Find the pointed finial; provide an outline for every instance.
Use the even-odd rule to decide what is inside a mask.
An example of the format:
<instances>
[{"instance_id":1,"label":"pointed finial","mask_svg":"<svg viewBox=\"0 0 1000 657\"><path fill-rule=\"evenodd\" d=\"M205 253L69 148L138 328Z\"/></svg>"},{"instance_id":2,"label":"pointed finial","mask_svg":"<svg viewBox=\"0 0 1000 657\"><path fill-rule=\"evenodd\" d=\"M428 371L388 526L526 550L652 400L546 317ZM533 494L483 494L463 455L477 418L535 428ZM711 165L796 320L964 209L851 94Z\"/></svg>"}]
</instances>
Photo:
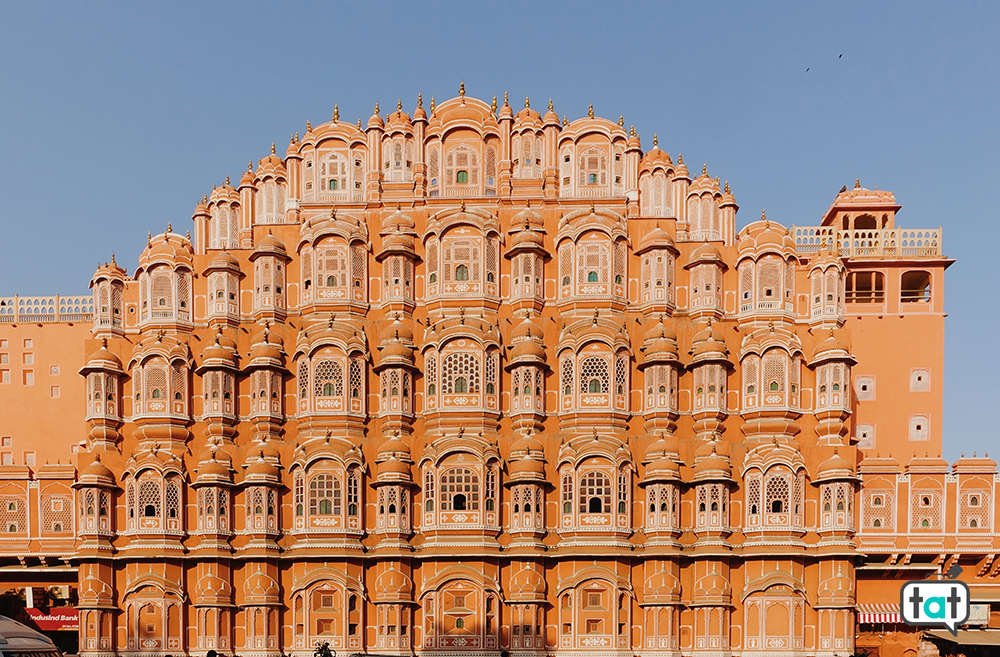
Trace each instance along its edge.
<instances>
[{"instance_id":1,"label":"pointed finial","mask_svg":"<svg viewBox=\"0 0 1000 657\"><path fill-rule=\"evenodd\" d=\"M553 111L553 102L551 98L550 98L548 102L548 109L549 111Z\"/></svg>"},{"instance_id":2,"label":"pointed finial","mask_svg":"<svg viewBox=\"0 0 1000 657\"><path fill-rule=\"evenodd\" d=\"M566 115L564 114L562 122L563 127L564 126L568 126L568 122L569 123Z\"/></svg>"},{"instance_id":3,"label":"pointed finial","mask_svg":"<svg viewBox=\"0 0 1000 657\"><path fill-rule=\"evenodd\" d=\"M311 125L311 121L307 120L306 125L306 132L310 132L312 129Z\"/></svg>"},{"instance_id":4,"label":"pointed finial","mask_svg":"<svg viewBox=\"0 0 1000 657\"><path fill-rule=\"evenodd\" d=\"M703 163L702 175L707 176L707 163Z\"/></svg>"},{"instance_id":5,"label":"pointed finial","mask_svg":"<svg viewBox=\"0 0 1000 657\"><path fill-rule=\"evenodd\" d=\"M774 331L774 325L773 321L769 321L768 325L769 331L769 332L773 333Z\"/></svg>"},{"instance_id":6,"label":"pointed finial","mask_svg":"<svg viewBox=\"0 0 1000 657\"><path fill-rule=\"evenodd\" d=\"M151 246L151 232L147 232L147 246Z\"/></svg>"},{"instance_id":7,"label":"pointed finial","mask_svg":"<svg viewBox=\"0 0 1000 657\"><path fill-rule=\"evenodd\" d=\"M623 115L621 115L619 116L618 125L620 127L624 127L624 120ZM591 116L593 116L592 113Z\"/></svg>"},{"instance_id":8,"label":"pointed finial","mask_svg":"<svg viewBox=\"0 0 1000 657\"><path fill-rule=\"evenodd\" d=\"M379 103L376 102L375 105L374 109L374 113L375 115L379 115L380 112Z\"/></svg>"},{"instance_id":9,"label":"pointed finial","mask_svg":"<svg viewBox=\"0 0 1000 657\"><path fill-rule=\"evenodd\" d=\"M596 212L595 206L593 202L591 202L590 207L590 212L591 214L595 214Z\"/></svg>"},{"instance_id":10,"label":"pointed finial","mask_svg":"<svg viewBox=\"0 0 1000 657\"><path fill-rule=\"evenodd\" d=\"M397 112L400 112L402 109L401 99L398 99L397 104Z\"/></svg>"},{"instance_id":11,"label":"pointed finial","mask_svg":"<svg viewBox=\"0 0 1000 657\"><path fill-rule=\"evenodd\" d=\"M169 221L168 223L167 230L167 234L172 233L172 225Z\"/></svg>"},{"instance_id":12,"label":"pointed finial","mask_svg":"<svg viewBox=\"0 0 1000 657\"><path fill-rule=\"evenodd\" d=\"M250 173L252 172L252 160L249 160L248 163L248 167L247 172Z\"/></svg>"},{"instance_id":13,"label":"pointed finial","mask_svg":"<svg viewBox=\"0 0 1000 657\"><path fill-rule=\"evenodd\" d=\"M418 105L417 103L418 108L422 108L423 107L422 100L422 93L418 93Z\"/></svg>"},{"instance_id":14,"label":"pointed finial","mask_svg":"<svg viewBox=\"0 0 1000 657\"><path fill-rule=\"evenodd\" d=\"M509 103L508 102L508 93L505 89L504 96L504 104L506 107Z\"/></svg>"},{"instance_id":15,"label":"pointed finial","mask_svg":"<svg viewBox=\"0 0 1000 657\"><path fill-rule=\"evenodd\" d=\"M630 136L634 137L636 136L636 132L634 126L635 125L630 125Z\"/></svg>"},{"instance_id":16,"label":"pointed finial","mask_svg":"<svg viewBox=\"0 0 1000 657\"><path fill-rule=\"evenodd\" d=\"M678 160L678 165L682 165L684 164L683 160L683 156L682 153L679 153Z\"/></svg>"},{"instance_id":17,"label":"pointed finial","mask_svg":"<svg viewBox=\"0 0 1000 657\"><path fill-rule=\"evenodd\" d=\"M591 104L589 105L588 114L589 118L594 118L594 114L593 105Z\"/></svg>"},{"instance_id":18,"label":"pointed finial","mask_svg":"<svg viewBox=\"0 0 1000 657\"><path fill-rule=\"evenodd\" d=\"M276 143L272 142L271 149L271 153L272 155L276 154L275 144Z\"/></svg>"},{"instance_id":19,"label":"pointed finial","mask_svg":"<svg viewBox=\"0 0 1000 657\"><path fill-rule=\"evenodd\" d=\"M724 189L725 193L731 193L730 186L728 180L725 183L725 187Z\"/></svg>"},{"instance_id":20,"label":"pointed finial","mask_svg":"<svg viewBox=\"0 0 1000 657\"><path fill-rule=\"evenodd\" d=\"M357 127L359 131L362 130L362 123L360 117L357 120Z\"/></svg>"},{"instance_id":21,"label":"pointed finial","mask_svg":"<svg viewBox=\"0 0 1000 657\"><path fill-rule=\"evenodd\" d=\"M527 96L526 95L525 102L525 107L526 109L530 108L530 98Z\"/></svg>"},{"instance_id":22,"label":"pointed finial","mask_svg":"<svg viewBox=\"0 0 1000 657\"><path fill-rule=\"evenodd\" d=\"M434 97L432 95L430 109L432 115L435 111L436 105Z\"/></svg>"},{"instance_id":23,"label":"pointed finial","mask_svg":"<svg viewBox=\"0 0 1000 657\"><path fill-rule=\"evenodd\" d=\"M332 117L332 120L335 124L339 119L339 107L336 103L335 105Z\"/></svg>"},{"instance_id":24,"label":"pointed finial","mask_svg":"<svg viewBox=\"0 0 1000 657\"><path fill-rule=\"evenodd\" d=\"M766 213L766 209L762 209L761 221L762 220L766 222L767 220Z\"/></svg>"},{"instance_id":25,"label":"pointed finial","mask_svg":"<svg viewBox=\"0 0 1000 657\"><path fill-rule=\"evenodd\" d=\"M116 266L115 254L116 253L112 252L111 259L111 264L112 266Z\"/></svg>"},{"instance_id":26,"label":"pointed finial","mask_svg":"<svg viewBox=\"0 0 1000 657\"><path fill-rule=\"evenodd\" d=\"M463 213L466 209L465 199L463 198L461 201L461 211L463 211Z\"/></svg>"},{"instance_id":27,"label":"pointed finial","mask_svg":"<svg viewBox=\"0 0 1000 657\"><path fill-rule=\"evenodd\" d=\"M658 147L658 137L656 133L654 133L653 142L653 144L654 148Z\"/></svg>"},{"instance_id":28,"label":"pointed finial","mask_svg":"<svg viewBox=\"0 0 1000 657\"><path fill-rule=\"evenodd\" d=\"M715 181L715 182L717 186L720 180L720 177L718 176L716 176Z\"/></svg>"},{"instance_id":29,"label":"pointed finial","mask_svg":"<svg viewBox=\"0 0 1000 657\"><path fill-rule=\"evenodd\" d=\"M464 99L466 92L464 84L464 80L462 80L460 84L459 95L460 97Z\"/></svg>"},{"instance_id":30,"label":"pointed finial","mask_svg":"<svg viewBox=\"0 0 1000 657\"><path fill-rule=\"evenodd\" d=\"M190 240L190 231L188 230L186 230L185 235L186 238L189 242Z\"/></svg>"},{"instance_id":31,"label":"pointed finial","mask_svg":"<svg viewBox=\"0 0 1000 657\"><path fill-rule=\"evenodd\" d=\"M332 207L334 208L331 208L330 218L335 221L336 221L336 207Z\"/></svg>"},{"instance_id":32,"label":"pointed finial","mask_svg":"<svg viewBox=\"0 0 1000 657\"><path fill-rule=\"evenodd\" d=\"M225 185L227 186L230 186L230 178L227 174L225 181Z\"/></svg>"},{"instance_id":33,"label":"pointed finial","mask_svg":"<svg viewBox=\"0 0 1000 657\"><path fill-rule=\"evenodd\" d=\"M860 182L859 178L856 178L855 190L860 188Z\"/></svg>"},{"instance_id":34,"label":"pointed finial","mask_svg":"<svg viewBox=\"0 0 1000 657\"><path fill-rule=\"evenodd\" d=\"M492 100L491 107L491 112L495 113L497 109L497 97L498 96L494 95Z\"/></svg>"}]
</instances>

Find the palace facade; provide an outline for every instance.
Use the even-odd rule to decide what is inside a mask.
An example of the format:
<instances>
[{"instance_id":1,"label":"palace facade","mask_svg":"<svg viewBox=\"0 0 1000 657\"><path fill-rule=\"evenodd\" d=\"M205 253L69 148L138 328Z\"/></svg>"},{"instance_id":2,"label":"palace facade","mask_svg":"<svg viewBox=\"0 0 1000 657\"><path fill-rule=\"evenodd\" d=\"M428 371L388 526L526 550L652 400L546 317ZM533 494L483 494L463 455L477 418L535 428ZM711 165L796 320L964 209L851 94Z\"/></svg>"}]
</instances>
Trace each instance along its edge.
<instances>
[{"instance_id":1,"label":"palace facade","mask_svg":"<svg viewBox=\"0 0 1000 657\"><path fill-rule=\"evenodd\" d=\"M0 299L1 397L11 401L0 473L0 557L29 580L60 564L74 572L81 655L87 657L236 654L246 657L308 656L324 640L337 652L399 655L844 656L882 632L883 655L919 648L918 635L892 623L900 583L964 563L989 620L996 570L996 464L987 458L941 461L944 257L940 229L902 229L894 195L855 184L842 189L817 225L787 227L763 217L737 230L737 205L729 185L654 146L647 152L622 120L565 116L466 97L460 97L351 123L334 118L293 136L282 158L275 150L200 200L189 228L150 234L131 273L112 258L92 276L93 297L66 301ZM25 440L34 430L50 460L76 452L70 464L26 462ZM18 418L45 406L54 411L26 427Z\"/></svg>"}]
</instances>

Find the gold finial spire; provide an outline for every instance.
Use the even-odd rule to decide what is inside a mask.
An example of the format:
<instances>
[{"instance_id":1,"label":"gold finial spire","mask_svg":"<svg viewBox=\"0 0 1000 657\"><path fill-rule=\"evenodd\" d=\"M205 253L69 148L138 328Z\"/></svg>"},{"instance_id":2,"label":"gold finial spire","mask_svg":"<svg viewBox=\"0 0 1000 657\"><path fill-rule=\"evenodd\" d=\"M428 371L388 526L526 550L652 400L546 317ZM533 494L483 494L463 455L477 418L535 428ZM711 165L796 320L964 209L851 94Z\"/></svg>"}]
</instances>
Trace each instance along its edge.
<instances>
[{"instance_id":1,"label":"gold finial spire","mask_svg":"<svg viewBox=\"0 0 1000 657\"><path fill-rule=\"evenodd\" d=\"M728 179L725 183L725 187L724 189L725 193L731 193L730 185L729 184Z\"/></svg>"},{"instance_id":2,"label":"gold finial spire","mask_svg":"<svg viewBox=\"0 0 1000 657\"><path fill-rule=\"evenodd\" d=\"M505 89L504 96L504 104L506 107L509 103L508 102L508 93Z\"/></svg>"},{"instance_id":3,"label":"gold finial spire","mask_svg":"<svg viewBox=\"0 0 1000 657\"><path fill-rule=\"evenodd\" d=\"M115 254L116 253L112 252L111 259L111 264L112 266L116 266Z\"/></svg>"},{"instance_id":4,"label":"gold finial spire","mask_svg":"<svg viewBox=\"0 0 1000 657\"><path fill-rule=\"evenodd\" d=\"M397 102L397 112L399 112L402 110L402 106L401 99L398 99Z\"/></svg>"},{"instance_id":5,"label":"gold finial spire","mask_svg":"<svg viewBox=\"0 0 1000 657\"><path fill-rule=\"evenodd\" d=\"M460 84L459 95L460 97L464 99L466 92L464 84L464 80L462 80Z\"/></svg>"},{"instance_id":6,"label":"gold finial spire","mask_svg":"<svg viewBox=\"0 0 1000 657\"><path fill-rule=\"evenodd\" d=\"M525 102L525 107L526 109L530 108L530 98L527 96L526 95Z\"/></svg>"},{"instance_id":7,"label":"gold finial spire","mask_svg":"<svg viewBox=\"0 0 1000 657\"><path fill-rule=\"evenodd\" d=\"M563 118L562 125L564 126L568 126L569 123L566 115L564 115Z\"/></svg>"},{"instance_id":8,"label":"gold finial spire","mask_svg":"<svg viewBox=\"0 0 1000 657\"><path fill-rule=\"evenodd\" d=\"M151 246L151 232L148 231L147 234L147 246Z\"/></svg>"},{"instance_id":9,"label":"gold finial spire","mask_svg":"<svg viewBox=\"0 0 1000 657\"><path fill-rule=\"evenodd\" d=\"M225 183L226 186L230 186L230 178L227 174L226 178Z\"/></svg>"},{"instance_id":10,"label":"gold finial spire","mask_svg":"<svg viewBox=\"0 0 1000 657\"><path fill-rule=\"evenodd\" d=\"M491 107L491 112L495 113L497 109L497 97L498 96L494 95L492 100Z\"/></svg>"},{"instance_id":11,"label":"gold finial spire","mask_svg":"<svg viewBox=\"0 0 1000 657\"><path fill-rule=\"evenodd\" d=\"M631 137L635 137L636 136L636 132L633 124L630 127L630 135Z\"/></svg>"},{"instance_id":12,"label":"gold finial spire","mask_svg":"<svg viewBox=\"0 0 1000 657\"><path fill-rule=\"evenodd\" d=\"M430 109L432 115L435 111L436 107L435 99L432 95Z\"/></svg>"},{"instance_id":13,"label":"gold finial spire","mask_svg":"<svg viewBox=\"0 0 1000 657\"><path fill-rule=\"evenodd\" d=\"M703 163L702 175L708 176L707 175L707 163Z\"/></svg>"},{"instance_id":14,"label":"gold finial spire","mask_svg":"<svg viewBox=\"0 0 1000 657\"><path fill-rule=\"evenodd\" d=\"M618 126L624 128L624 120L623 115L620 115L619 118L618 122Z\"/></svg>"},{"instance_id":15,"label":"gold finial spire","mask_svg":"<svg viewBox=\"0 0 1000 657\"><path fill-rule=\"evenodd\" d=\"M376 102L375 105L374 109L374 113L375 115L379 115L380 112L379 103Z\"/></svg>"},{"instance_id":16,"label":"gold finial spire","mask_svg":"<svg viewBox=\"0 0 1000 657\"><path fill-rule=\"evenodd\" d=\"M334 123L338 122L339 118L339 107L336 103L333 111L332 120Z\"/></svg>"},{"instance_id":17,"label":"gold finial spire","mask_svg":"<svg viewBox=\"0 0 1000 657\"><path fill-rule=\"evenodd\" d=\"M717 185L718 185L720 181L720 177L718 176L716 176L716 178L714 180L716 184Z\"/></svg>"},{"instance_id":18,"label":"gold finial spire","mask_svg":"<svg viewBox=\"0 0 1000 657\"><path fill-rule=\"evenodd\" d=\"M167 234L173 233L172 232L172 223L168 222L167 230Z\"/></svg>"},{"instance_id":19,"label":"gold finial spire","mask_svg":"<svg viewBox=\"0 0 1000 657\"><path fill-rule=\"evenodd\" d=\"M185 237L189 242L190 240L190 231L188 230L187 229L185 233Z\"/></svg>"},{"instance_id":20,"label":"gold finial spire","mask_svg":"<svg viewBox=\"0 0 1000 657\"><path fill-rule=\"evenodd\" d=\"M273 155L276 153L275 144L276 143L272 142L271 149L271 154Z\"/></svg>"},{"instance_id":21,"label":"gold finial spire","mask_svg":"<svg viewBox=\"0 0 1000 657\"><path fill-rule=\"evenodd\" d=\"M423 107L422 100L422 93L418 93L418 107L421 108Z\"/></svg>"},{"instance_id":22,"label":"gold finial spire","mask_svg":"<svg viewBox=\"0 0 1000 657\"><path fill-rule=\"evenodd\" d=\"M306 125L306 132L310 132L312 129L311 125L311 121L307 120Z\"/></svg>"},{"instance_id":23,"label":"gold finial spire","mask_svg":"<svg viewBox=\"0 0 1000 657\"><path fill-rule=\"evenodd\" d=\"M461 211L464 212L465 212L466 208L465 200L464 197L461 201Z\"/></svg>"},{"instance_id":24,"label":"gold finial spire","mask_svg":"<svg viewBox=\"0 0 1000 657\"><path fill-rule=\"evenodd\" d=\"M594 118L594 114L593 105L591 104L589 105L588 114L589 118Z\"/></svg>"},{"instance_id":25,"label":"gold finial spire","mask_svg":"<svg viewBox=\"0 0 1000 657\"><path fill-rule=\"evenodd\" d=\"M859 189L860 187L860 182L859 178L856 178L855 189Z\"/></svg>"},{"instance_id":26,"label":"gold finial spire","mask_svg":"<svg viewBox=\"0 0 1000 657\"><path fill-rule=\"evenodd\" d=\"M296 130L295 137L295 143L298 143L299 141L299 134Z\"/></svg>"},{"instance_id":27,"label":"gold finial spire","mask_svg":"<svg viewBox=\"0 0 1000 657\"><path fill-rule=\"evenodd\" d=\"M250 160L249 159L248 164L247 172L252 172L252 160Z\"/></svg>"},{"instance_id":28,"label":"gold finial spire","mask_svg":"<svg viewBox=\"0 0 1000 657\"><path fill-rule=\"evenodd\" d=\"M678 165L682 165L684 164L683 160L683 156L682 153L679 153L678 160Z\"/></svg>"},{"instance_id":29,"label":"gold finial spire","mask_svg":"<svg viewBox=\"0 0 1000 657\"><path fill-rule=\"evenodd\" d=\"M553 102L551 98L550 98L548 102L548 109L549 111L553 111Z\"/></svg>"},{"instance_id":30,"label":"gold finial spire","mask_svg":"<svg viewBox=\"0 0 1000 657\"><path fill-rule=\"evenodd\" d=\"M656 133L654 133L653 142L653 144L654 148L658 147L658 137Z\"/></svg>"},{"instance_id":31,"label":"gold finial spire","mask_svg":"<svg viewBox=\"0 0 1000 657\"><path fill-rule=\"evenodd\" d=\"M362 130L362 123L360 117L357 120L357 126L358 130Z\"/></svg>"}]
</instances>

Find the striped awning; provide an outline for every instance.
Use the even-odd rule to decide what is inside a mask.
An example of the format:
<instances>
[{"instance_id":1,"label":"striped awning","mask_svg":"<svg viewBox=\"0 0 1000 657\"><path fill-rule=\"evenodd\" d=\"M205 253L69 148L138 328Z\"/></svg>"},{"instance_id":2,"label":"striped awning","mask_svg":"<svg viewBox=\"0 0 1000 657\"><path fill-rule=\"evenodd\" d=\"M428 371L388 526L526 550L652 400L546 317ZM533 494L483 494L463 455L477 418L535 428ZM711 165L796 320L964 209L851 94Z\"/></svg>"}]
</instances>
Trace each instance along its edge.
<instances>
[{"instance_id":1,"label":"striped awning","mask_svg":"<svg viewBox=\"0 0 1000 657\"><path fill-rule=\"evenodd\" d=\"M898 604L886 603L859 603L857 606L857 623L901 623L902 621L900 616Z\"/></svg>"}]
</instances>

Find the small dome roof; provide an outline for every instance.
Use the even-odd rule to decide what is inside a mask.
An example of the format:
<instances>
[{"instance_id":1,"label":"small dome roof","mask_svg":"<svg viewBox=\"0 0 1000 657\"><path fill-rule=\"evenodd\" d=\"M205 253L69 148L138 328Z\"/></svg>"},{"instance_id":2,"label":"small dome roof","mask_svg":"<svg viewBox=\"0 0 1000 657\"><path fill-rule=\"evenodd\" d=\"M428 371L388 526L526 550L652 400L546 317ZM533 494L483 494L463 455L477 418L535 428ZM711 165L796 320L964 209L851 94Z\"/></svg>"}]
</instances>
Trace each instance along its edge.
<instances>
[{"instance_id":1,"label":"small dome roof","mask_svg":"<svg viewBox=\"0 0 1000 657\"><path fill-rule=\"evenodd\" d=\"M526 454L534 452L544 452L543 444L531 434L523 434L512 443L510 449L512 454Z\"/></svg>"},{"instance_id":2,"label":"small dome roof","mask_svg":"<svg viewBox=\"0 0 1000 657\"><path fill-rule=\"evenodd\" d=\"M526 566L514 574L510 581L509 588L512 600L537 600L545 598L547 588L545 580L541 573L533 568Z\"/></svg>"},{"instance_id":3,"label":"small dome roof","mask_svg":"<svg viewBox=\"0 0 1000 657\"><path fill-rule=\"evenodd\" d=\"M514 234L511 241L511 249L518 248L544 248L544 238L542 234L529 225Z\"/></svg>"},{"instance_id":4,"label":"small dome roof","mask_svg":"<svg viewBox=\"0 0 1000 657\"><path fill-rule=\"evenodd\" d=\"M148 244L140 256L137 273L155 263L162 262L175 266L182 264L190 267L193 262L193 250L189 239L169 231L149 238Z\"/></svg>"},{"instance_id":5,"label":"small dome roof","mask_svg":"<svg viewBox=\"0 0 1000 657\"><path fill-rule=\"evenodd\" d=\"M110 371L119 373L123 373L122 364L118 356L107 348L107 340L104 339L100 348L89 356L85 366L81 369L81 373L85 374L94 371Z\"/></svg>"},{"instance_id":6,"label":"small dome roof","mask_svg":"<svg viewBox=\"0 0 1000 657\"><path fill-rule=\"evenodd\" d=\"M408 478L411 476L411 469L409 464L394 457L386 460L378 464L378 473L380 477L386 475L396 475Z\"/></svg>"},{"instance_id":7,"label":"small dome roof","mask_svg":"<svg viewBox=\"0 0 1000 657\"><path fill-rule=\"evenodd\" d=\"M691 266L700 263L710 262L719 263L725 268L725 263L721 253L715 245L708 242L701 244L693 250L689 256L687 266Z\"/></svg>"},{"instance_id":8,"label":"small dome roof","mask_svg":"<svg viewBox=\"0 0 1000 657\"><path fill-rule=\"evenodd\" d=\"M649 598L666 599L679 599L681 587L680 583L674 575L666 570L666 567L661 565L661 569L647 579L643 592L645 597Z\"/></svg>"},{"instance_id":9,"label":"small dome roof","mask_svg":"<svg viewBox=\"0 0 1000 657\"><path fill-rule=\"evenodd\" d=\"M841 359L848 360L853 360L850 354L850 347L845 343L837 338L833 329L831 329L828 337L818 344L813 351L813 356L811 364L820 361Z\"/></svg>"},{"instance_id":10,"label":"small dome roof","mask_svg":"<svg viewBox=\"0 0 1000 657\"><path fill-rule=\"evenodd\" d=\"M101 462L100 453L94 455L94 460L81 471L81 478L92 478L107 479L114 483L116 477L111 469L110 469Z\"/></svg>"},{"instance_id":11,"label":"small dome roof","mask_svg":"<svg viewBox=\"0 0 1000 657\"><path fill-rule=\"evenodd\" d=\"M537 212L531 209L530 201L528 201L526 207L514 215L511 221L512 231L518 230L522 230L526 227L539 228L543 226L543 220L541 215Z\"/></svg>"},{"instance_id":12,"label":"small dome roof","mask_svg":"<svg viewBox=\"0 0 1000 657\"><path fill-rule=\"evenodd\" d=\"M714 570L697 580L695 585L694 596L701 598L707 597L712 598L724 598L728 599L731 593L731 587L727 578L716 572Z\"/></svg>"},{"instance_id":13,"label":"small dome roof","mask_svg":"<svg viewBox=\"0 0 1000 657\"><path fill-rule=\"evenodd\" d=\"M658 221L652 230L647 233L640 241L636 254L640 254L651 249L662 248L675 248L673 238L665 231L661 227Z\"/></svg>"},{"instance_id":14,"label":"small dome roof","mask_svg":"<svg viewBox=\"0 0 1000 657\"><path fill-rule=\"evenodd\" d=\"M384 234L391 232L407 234L412 234L415 230L415 223L413 219L406 214L402 212L401 207L397 202L395 212L385 217L382 221L381 225Z\"/></svg>"},{"instance_id":15,"label":"small dome roof","mask_svg":"<svg viewBox=\"0 0 1000 657\"><path fill-rule=\"evenodd\" d=\"M394 341L400 341L408 344L412 344L414 335L412 329L405 323L401 321L398 315L380 332L380 342L384 343Z\"/></svg>"},{"instance_id":16,"label":"small dome roof","mask_svg":"<svg viewBox=\"0 0 1000 657\"><path fill-rule=\"evenodd\" d=\"M511 334L512 340L527 339L542 340L544 336L540 327L533 321L529 317L525 317L520 323L515 326Z\"/></svg>"},{"instance_id":17,"label":"small dome roof","mask_svg":"<svg viewBox=\"0 0 1000 657\"><path fill-rule=\"evenodd\" d=\"M665 317L661 317L659 320L651 323L644 333L643 339L644 343L650 342L662 338L675 341L677 340L677 335L673 328L665 321Z\"/></svg>"},{"instance_id":18,"label":"small dome roof","mask_svg":"<svg viewBox=\"0 0 1000 657\"><path fill-rule=\"evenodd\" d=\"M204 271L206 272L222 270L229 270L240 271L240 266L238 259L226 250L216 252Z\"/></svg>"},{"instance_id":19,"label":"small dome roof","mask_svg":"<svg viewBox=\"0 0 1000 657\"><path fill-rule=\"evenodd\" d=\"M375 593L376 599L403 599L407 600L412 599L413 591L413 584L411 579L407 575L396 568L394 563L390 562L389 567L385 570L376 578L375 585Z\"/></svg>"},{"instance_id":20,"label":"small dome roof","mask_svg":"<svg viewBox=\"0 0 1000 657\"><path fill-rule=\"evenodd\" d=\"M245 477L264 478L274 478L279 476L279 472L277 468L264 457L264 452L259 449L255 458L248 458L245 473Z\"/></svg>"},{"instance_id":21,"label":"small dome roof","mask_svg":"<svg viewBox=\"0 0 1000 657\"><path fill-rule=\"evenodd\" d=\"M410 452L409 448L403 440L397 435L391 437L383 442L378 449L378 455L380 458L384 456L387 457L393 455L399 456L404 455L409 456Z\"/></svg>"},{"instance_id":22,"label":"small dome roof","mask_svg":"<svg viewBox=\"0 0 1000 657\"><path fill-rule=\"evenodd\" d=\"M245 580L244 587L244 592L248 599L253 601L272 600L277 600L280 595L280 589L275 579L263 572L262 566L258 564L257 571Z\"/></svg>"},{"instance_id":23,"label":"small dome roof","mask_svg":"<svg viewBox=\"0 0 1000 657\"><path fill-rule=\"evenodd\" d=\"M839 449L835 446L833 455L820 464L817 471L817 478L813 481L827 481L833 479L853 479L855 476L854 467L849 461L839 454Z\"/></svg>"},{"instance_id":24,"label":"small dome roof","mask_svg":"<svg viewBox=\"0 0 1000 657\"><path fill-rule=\"evenodd\" d=\"M270 228L267 234L262 238L256 246L250 260L254 260L263 255L272 255L284 258L287 258L287 250L283 242L272 234Z\"/></svg>"}]
</instances>

